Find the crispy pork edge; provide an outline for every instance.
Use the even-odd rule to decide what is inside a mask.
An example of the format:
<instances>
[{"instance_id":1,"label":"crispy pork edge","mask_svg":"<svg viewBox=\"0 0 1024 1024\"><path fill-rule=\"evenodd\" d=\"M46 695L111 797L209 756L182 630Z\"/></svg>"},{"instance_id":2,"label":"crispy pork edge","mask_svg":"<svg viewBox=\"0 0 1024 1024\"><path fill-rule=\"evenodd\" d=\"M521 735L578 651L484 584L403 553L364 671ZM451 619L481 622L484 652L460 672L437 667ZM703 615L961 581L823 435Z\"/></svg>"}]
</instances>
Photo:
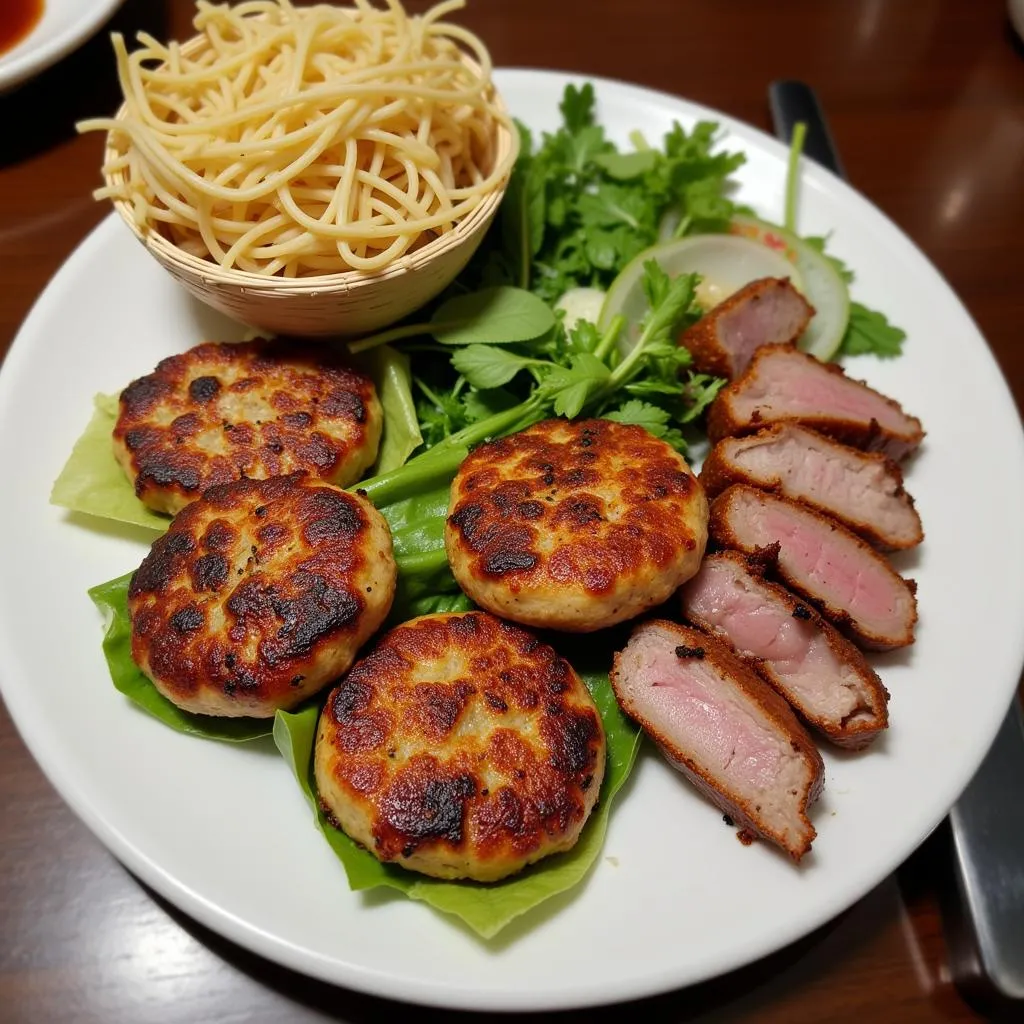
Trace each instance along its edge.
<instances>
[{"instance_id":1,"label":"crispy pork edge","mask_svg":"<svg viewBox=\"0 0 1024 1024\"><path fill-rule=\"evenodd\" d=\"M743 841L760 838L782 848L797 864L810 850L817 833L808 816L808 809L819 797L824 785L824 764L820 753L786 701L725 644L708 633L667 620L654 619L639 623L630 634L630 642L643 630L662 628L675 635L682 645L703 647L712 664L739 685L740 690L760 708L777 728L785 734L795 752L801 755L811 770L811 781L799 805L800 821L805 830L804 841L798 845L787 844L782 836L756 819L757 811L743 798L718 789L709 773L691 759L626 699L620 677L620 651L615 653L610 678L619 706L643 728L677 770L681 771L696 788L740 827L739 836Z\"/></svg>"},{"instance_id":2,"label":"crispy pork edge","mask_svg":"<svg viewBox=\"0 0 1024 1024\"><path fill-rule=\"evenodd\" d=\"M852 667L867 688L874 720L863 720L848 726L840 724L838 728L818 716L814 716L787 692L767 668L763 659L743 655L735 646L724 631L687 612L684 593L691 580L681 588L679 593L682 615L697 628L732 646L734 653L789 703L802 721L837 746L850 750L864 749L888 728L888 708L889 692L860 649L847 639L807 602L780 585L765 578L765 565L757 559L731 549L718 552L708 557L713 559L724 558L740 563L758 584L780 600L791 614L799 607L807 614L800 615L821 631L834 654Z\"/></svg>"},{"instance_id":3,"label":"crispy pork edge","mask_svg":"<svg viewBox=\"0 0 1024 1024\"><path fill-rule=\"evenodd\" d=\"M719 548L733 548L747 554L771 558L771 546L754 550L744 546L725 521L725 509L734 494L743 491L753 492L768 499L792 506L826 524L831 531L844 533L866 556L876 561L893 577L908 589L911 602L911 618L899 639L891 639L860 627L847 610L830 605L827 599L804 588L790 575L786 573L778 561L776 548L773 569L785 585L809 602L845 634L861 647L870 650L885 651L909 646L914 643L914 628L918 619L915 581L901 576L894 570L885 557L861 538L831 518L803 502L785 498L746 484L734 484L718 495L711 503L709 514L709 536Z\"/></svg>"},{"instance_id":4,"label":"crispy pork edge","mask_svg":"<svg viewBox=\"0 0 1024 1024\"><path fill-rule=\"evenodd\" d=\"M912 496L903 489L904 479L901 467L890 457L881 452L865 451L844 443L802 424L778 422L749 434L725 437L715 444L704 461L699 477L710 500L735 483L747 484L785 498L781 484L761 484L738 467L730 464L723 451L729 443L751 439L760 439L777 436L792 425L821 437L826 442L846 448L855 453L857 457L882 463L906 498L918 526L913 541L900 543L893 540L891 536L880 533L870 523L847 516L840 516L833 510L806 499L795 499L816 510L835 519L882 551L908 550L921 544L924 539L924 530Z\"/></svg>"},{"instance_id":5,"label":"crispy pork edge","mask_svg":"<svg viewBox=\"0 0 1024 1024\"><path fill-rule=\"evenodd\" d=\"M770 423L790 422L808 427L840 442L865 451L879 451L895 459L903 458L919 446L925 435L919 419L905 412L898 402L854 378L846 378L871 391L916 425L916 430L909 438L883 429L874 418L867 422L829 415L825 410L819 416L774 415L768 420L756 412L749 420L739 419L731 409L732 400L755 374L761 360L777 349L790 349L799 352L795 345L767 345L758 349L744 373L722 388L709 409L707 424L709 438L713 444L728 436L742 436L753 432ZM826 371L847 377L844 370L835 363L818 363ZM809 360L818 362L814 357L799 353Z\"/></svg>"}]
</instances>

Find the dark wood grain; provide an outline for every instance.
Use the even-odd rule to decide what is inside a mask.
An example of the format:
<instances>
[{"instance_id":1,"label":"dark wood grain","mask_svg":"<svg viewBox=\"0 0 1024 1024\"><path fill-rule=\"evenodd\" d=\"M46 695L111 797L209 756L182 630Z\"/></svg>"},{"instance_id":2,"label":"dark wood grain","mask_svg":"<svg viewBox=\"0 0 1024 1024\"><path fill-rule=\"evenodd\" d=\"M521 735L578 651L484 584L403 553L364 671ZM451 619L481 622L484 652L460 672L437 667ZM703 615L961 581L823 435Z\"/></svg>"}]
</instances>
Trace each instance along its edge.
<instances>
[{"instance_id":1,"label":"dark wood grain","mask_svg":"<svg viewBox=\"0 0 1024 1024\"><path fill-rule=\"evenodd\" d=\"M462 19L486 39L498 64L568 69L638 82L699 101L768 129L765 88L774 77L804 78L819 90L851 180L923 248L963 298L1001 362L1019 404L1024 398L1024 345L1020 345L1020 288L1024 254L1024 57L1009 29L1002 0L791 0L783 5L756 0L561 0L476 0ZM407 1012L391 1005L315 983L244 952L183 917L121 868L55 796L0 709L0 1022L238 1022L377 1021ZM940 831L899 871L840 919L773 957L714 982L629 1007L569 1016L580 1021L613 1021L631 1013L644 1020L857 1021L966 1021L980 1019L951 985L939 911L945 835ZM76 244L107 212L88 195L99 182L100 138L74 136L76 118L112 110L118 98L108 43L102 33L72 56L0 102L0 354L5 350L34 299ZM114 28L182 37L189 33L189 0L130 0L114 18ZM420 1019L439 1022L469 1016L417 1010Z\"/></svg>"}]
</instances>

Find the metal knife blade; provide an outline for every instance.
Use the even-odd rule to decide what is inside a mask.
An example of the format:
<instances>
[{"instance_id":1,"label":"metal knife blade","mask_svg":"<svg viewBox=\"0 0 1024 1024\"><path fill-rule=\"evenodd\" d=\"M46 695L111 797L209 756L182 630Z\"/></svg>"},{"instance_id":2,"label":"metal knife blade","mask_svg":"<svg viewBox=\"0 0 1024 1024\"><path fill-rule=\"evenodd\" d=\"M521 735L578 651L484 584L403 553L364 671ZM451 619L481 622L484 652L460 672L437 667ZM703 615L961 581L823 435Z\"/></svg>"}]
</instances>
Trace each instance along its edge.
<instances>
[{"instance_id":1,"label":"metal knife blade","mask_svg":"<svg viewBox=\"0 0 1024 1024\"><path fill-rule=\"evenodd\" d=\"M1016 695L990 752L949 816L950 854L954 885L952 913L944 915L951 951L953 978L966 994L985 1003L1024 1000L1024 765L1024 725ZM788 145L796 122L807 125L803 153L842 178L847 179L816 93L806 82L774 81L769 88L769 103L776 136Z\"/></svg>"}]
</instances>

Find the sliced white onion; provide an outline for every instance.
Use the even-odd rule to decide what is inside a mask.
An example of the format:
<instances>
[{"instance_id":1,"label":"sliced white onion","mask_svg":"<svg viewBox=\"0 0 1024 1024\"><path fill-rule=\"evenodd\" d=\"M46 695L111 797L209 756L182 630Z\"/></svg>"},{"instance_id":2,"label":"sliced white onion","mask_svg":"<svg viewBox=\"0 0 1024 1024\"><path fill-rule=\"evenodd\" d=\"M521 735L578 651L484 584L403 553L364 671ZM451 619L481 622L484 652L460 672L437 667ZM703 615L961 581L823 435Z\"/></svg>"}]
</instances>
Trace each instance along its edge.
<instances>
[{"instance_id":1,"label":"sliced white onion","mask_svg":"<svg viewBox=\"0 0 1024 1024\"><path fill-rule=\"evenodd\" d=\"M702 278L697 295L698 301L709 309L750 282L766 277L789 278L794 287L804 290L800 269L783 255L755 241L729 234L709 234L691 236L654 246L634 258L613 281L601 311L599 324L604 330L615 315L623 315L627 325L621 343L624 350L631 348L639 338L641 320L649 307L642 286L644 263L654 258L671 277L695 272Z\"/></svg>"},{"instance_id":2,"label":"sliced white onion","mask_svg":"<svg viewBox=\"0 0 1024 1024\"><path fill-rule=\"evenodd\" d=\"M799 271L803 282L801 290L816 312L803 335L798 342L799 347L823 361L831 360L841 344L849 318L849 293L846 283L831 262L823 255L791 233L774 225L751 218L737 217L733 221L730 229L734 236L761 245L786 259Z\"/></svg>"}]
</instances>

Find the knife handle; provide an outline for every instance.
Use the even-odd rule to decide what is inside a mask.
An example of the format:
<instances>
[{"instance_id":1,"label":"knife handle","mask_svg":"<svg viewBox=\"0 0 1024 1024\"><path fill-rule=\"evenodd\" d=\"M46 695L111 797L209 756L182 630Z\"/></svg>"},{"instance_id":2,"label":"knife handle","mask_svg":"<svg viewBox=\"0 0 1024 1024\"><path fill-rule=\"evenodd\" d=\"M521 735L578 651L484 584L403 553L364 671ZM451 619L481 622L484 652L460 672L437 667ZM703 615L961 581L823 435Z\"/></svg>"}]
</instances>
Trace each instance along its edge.
<instances>
[{"instance_id":1,"label":"knife handle","mask_svg":"<svg viewBox=\"0 0 1024 1024\"><path fill-rule=\"evenodd\" d=\"M847 176L842 164L815 91L804 82L791 80L778 80L769 85L769 105L776 136L788 143L797 122L804 122L808 129L802 153L846 181Z\"/></svg>"},{"instance_id":2,"label":"knife handle","mask_svg":"<svg viewBox=\"0 0 1024 1024\"><path fill-rule=\"evenodd\" d=\"M1024 722L1016 696L989 753L950 814L952 863L959 912L947 918L947 938L950 946L952 971L958 986L982 1001L1024 1000L1024 798Z\"/></svg>"}]
</instances>

